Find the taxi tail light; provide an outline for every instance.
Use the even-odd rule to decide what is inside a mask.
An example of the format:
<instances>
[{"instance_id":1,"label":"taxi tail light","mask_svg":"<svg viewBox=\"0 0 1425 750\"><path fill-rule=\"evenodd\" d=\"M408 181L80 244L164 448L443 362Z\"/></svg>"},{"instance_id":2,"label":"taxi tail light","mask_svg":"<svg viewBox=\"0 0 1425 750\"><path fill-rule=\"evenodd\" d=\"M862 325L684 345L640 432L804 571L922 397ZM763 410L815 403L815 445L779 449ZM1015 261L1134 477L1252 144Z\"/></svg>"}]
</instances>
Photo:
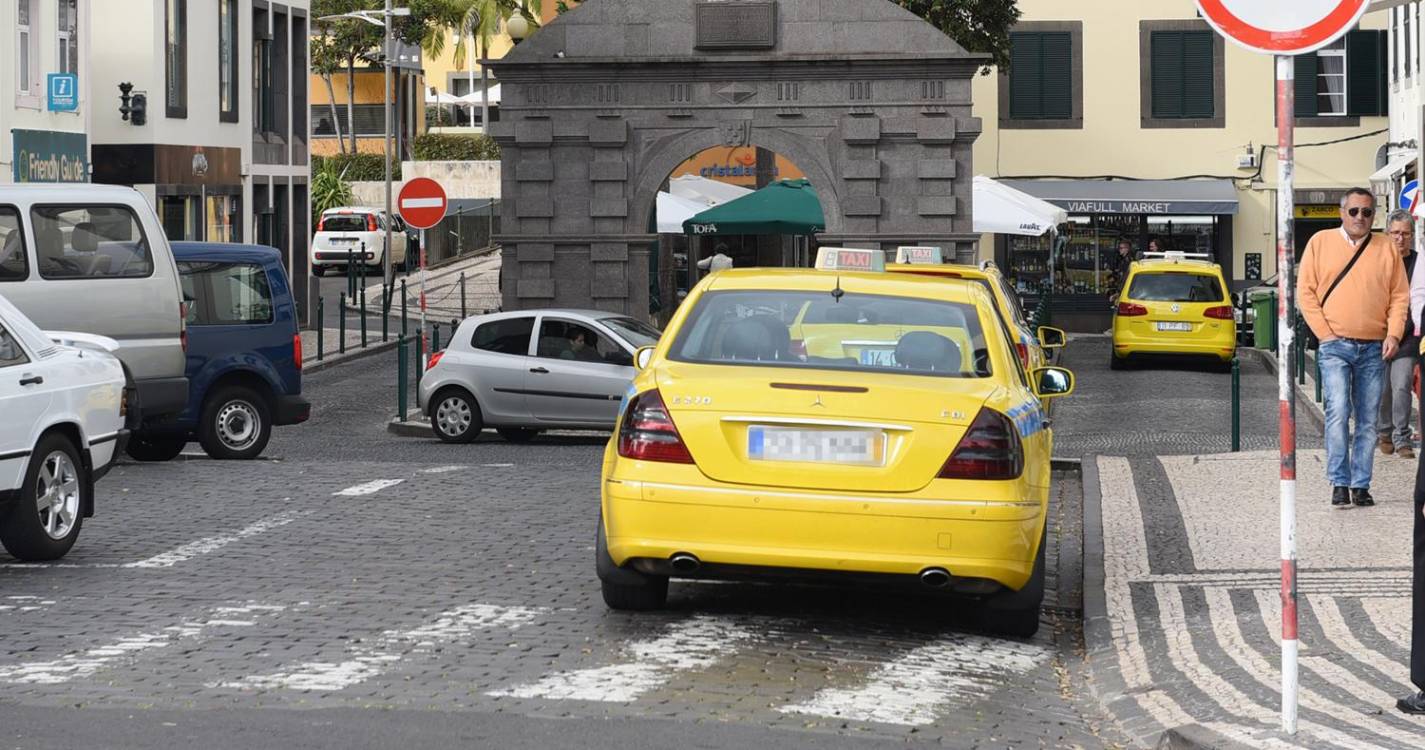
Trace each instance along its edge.
<instances>
[{"instance_id":1,"label":"taxi tail light","mask_svg":"<svg viewBox=\"0 0 1425 750\"><path fill-rule=\"evenodd\" d=\"M983 407L941 470L937 478L948 479L1003 480L1018 478L1023 468L1023 454L1021 441L1014 424L1005 414Z\"/></svg>"},{"instance_id":2,"label":"taxi tail light","mask_svg":"<svg viewBox=\"0 0 1425 750\"><path fill-rule=\"evenodd\" d=\"M1148 311L1145 306L1128 302L1119 302L1116 313L1120 316L1140 316L1147 315Z\"/></svg>"},{"instance_id":3,"label":"taxi tail light","mask_svg":"<svg viewBox=\"0 0 1425 750\"><path fill-rule=\"evenodd\" d=\"M1229 306L1217 306L1209 308L1204 311L1205 318L1224 320L1234 320L1234 309Z\"/></svg>"},{"instance_id":4,"label":"taxi tail light","mask_svg":"<svg viewBox=\"0 0 1425 750\"><path fill-rule=\"evenodd\" d=\"M1022 365L1025 367L1029 367L1029 350L1027 344L1018 341L1015 346Z\"/></svg>"},{"instance_id":5,"label":"taxi tail light","mask_svg":"<svg viewBox=\"0 0 1425 750\"><path fill-rule=\"evenodd\" d=\"M443 350L431 354L426 365L426 370L429 370L435 367L438 362L442 359L445 352Z\"/></svg>"},{"instance_id":6,"label":"taxi tail light","mask_svg":"<svg viewBox=\"0 0 1425 750\"><path fill-rule=\"evenodd\" d=\"M627 407L619 430L618 449L620 456L640 460L690 464L694 461L684 444L659 392L656 388L633 397Z\"/></svg>"},{"instance_id":7,"label":"taxi tail light","mask_svg":"<svg viewBox=\"0 0 1425 750\"><path fill-rule=\"evenodd\" d=\"M377 222L375 216L372 214L367 214L367 231L372 232L377 231Z\"/></svg>"}]
</instances>

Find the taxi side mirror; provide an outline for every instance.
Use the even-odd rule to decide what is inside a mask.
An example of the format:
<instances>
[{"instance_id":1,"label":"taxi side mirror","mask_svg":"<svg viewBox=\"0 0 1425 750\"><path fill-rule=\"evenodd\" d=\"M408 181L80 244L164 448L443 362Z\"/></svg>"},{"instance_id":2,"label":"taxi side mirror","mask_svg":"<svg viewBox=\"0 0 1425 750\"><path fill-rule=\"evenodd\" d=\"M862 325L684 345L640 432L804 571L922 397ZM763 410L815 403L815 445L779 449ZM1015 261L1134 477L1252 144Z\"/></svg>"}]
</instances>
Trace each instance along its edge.
<instances>
[{"instance_id":1,"label":"taxi side mirror","mask_svg":"<svg viewBox=\"0 0 1425 750\"><path fill-rule=\"evenodd\" d=\"M1070 370L1059 367L1043 367L1033 370L1033 376L1034 390L1041 400L1045 400L1070 395L1075 389L1075 379L1073 374Z\"/></svg>"},{"instance_id":2,"label":"taxi side mirror","mask_svg":"<svg viewBox=\"0 0 1425 750\"><path fill-rule=\"evenodd\" d=\"M650 362L654 352L655 347L651 346L646 346L640 348L635 351L633 359L633 363L636 369L641 370L645 369Z\"/></svg>"},{"instance_id":3,"label":"taxi side mirror","mask_svg":"<svg viewBox=\"0 0 1425 750\"><path fill-rule=\"evenodd\" d=\"M1037 333L1038 339L1042 348L1047 349L1055 349L1065 347L1067 338L1066 334L1063 330L1046 326L1040 326Z\"/></svg>"}]
</instances>

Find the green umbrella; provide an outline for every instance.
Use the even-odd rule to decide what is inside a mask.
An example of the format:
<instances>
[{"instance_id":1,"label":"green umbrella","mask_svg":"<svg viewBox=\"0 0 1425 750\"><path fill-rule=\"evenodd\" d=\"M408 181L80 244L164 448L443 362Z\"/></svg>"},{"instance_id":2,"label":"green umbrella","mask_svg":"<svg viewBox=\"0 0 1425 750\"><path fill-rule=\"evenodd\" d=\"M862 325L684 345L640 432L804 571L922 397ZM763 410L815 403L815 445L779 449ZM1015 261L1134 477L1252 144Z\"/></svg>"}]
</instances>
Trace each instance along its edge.
<instances>
[{"instance_id":1,"label":"green umbrella","mask_svg":"<svg viewBox=\"0 0 1425 750\"><path fill-rule=\"evenodd\" d=\"M752 193L704 211L685 221L683 225L686 235L809 235L825 230L825 221L818 196L807 179L777 181Z\"/></svg>"}]
</instances>

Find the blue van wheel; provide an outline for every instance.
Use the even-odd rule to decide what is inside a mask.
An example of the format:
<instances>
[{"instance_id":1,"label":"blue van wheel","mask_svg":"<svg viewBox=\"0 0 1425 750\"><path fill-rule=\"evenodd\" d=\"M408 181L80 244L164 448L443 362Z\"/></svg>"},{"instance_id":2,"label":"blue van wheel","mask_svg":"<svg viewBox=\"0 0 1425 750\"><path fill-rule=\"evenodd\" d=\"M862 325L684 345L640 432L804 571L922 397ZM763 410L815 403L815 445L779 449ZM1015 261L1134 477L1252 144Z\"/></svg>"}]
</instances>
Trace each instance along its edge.
<instances>
[{"instance_id":1,"label":"blue van wheel","mask_svg":"<svg viewBox=\"0 0 1425 750\"><path fill-rule=\"evenodd\" d=\"M252 459L261 454L270 437L272 422L268 401L252 389L242 386L231 385L220 388L205 401L199 428L200 442L205 452L214 459Z\"/></svg>"}]
</instances>

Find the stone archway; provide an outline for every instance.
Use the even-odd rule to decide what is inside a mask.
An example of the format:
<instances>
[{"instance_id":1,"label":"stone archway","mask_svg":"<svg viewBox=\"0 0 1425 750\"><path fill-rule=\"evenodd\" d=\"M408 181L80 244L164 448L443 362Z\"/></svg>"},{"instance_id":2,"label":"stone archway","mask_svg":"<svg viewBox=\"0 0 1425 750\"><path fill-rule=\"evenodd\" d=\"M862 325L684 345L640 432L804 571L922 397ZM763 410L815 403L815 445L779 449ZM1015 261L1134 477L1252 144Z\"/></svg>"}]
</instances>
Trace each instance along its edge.
<instances>
[{"instance_id":1,"label":"stone archway","mask_svg":"<svg viewBox=\"0 0 1425 750\"><path fill-rule=\"evenodd\" d=\"M680 162L711 145L758 145L780 153L799 165L819 193L828 225L821 243L891 249L904 244L938 244L965 260L975 255L970 215L971 149L981 124L971 116L970 79L987 59L966 52L934 27L886 0L658 0L590 0L555 20L490 67L502 84L502 120L490 126L502 150L504 308L579 306L648 317L648 251L656 239L647 226L659 185Z\"/></svg>"}]
</instances>

